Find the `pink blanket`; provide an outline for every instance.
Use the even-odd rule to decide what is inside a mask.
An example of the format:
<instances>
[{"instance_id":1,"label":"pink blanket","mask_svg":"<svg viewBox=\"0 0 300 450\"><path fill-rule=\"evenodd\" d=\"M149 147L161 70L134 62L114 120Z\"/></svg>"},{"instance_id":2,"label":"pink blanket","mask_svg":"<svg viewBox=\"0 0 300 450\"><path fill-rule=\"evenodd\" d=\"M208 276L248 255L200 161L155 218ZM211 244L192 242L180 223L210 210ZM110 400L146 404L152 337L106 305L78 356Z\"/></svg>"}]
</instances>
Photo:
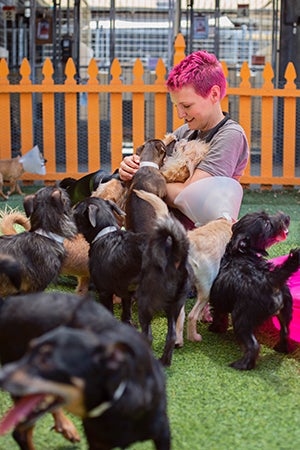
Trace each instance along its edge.
<instances>
[{"instance_id":1,"label":"pink blanket","mask_svg":"<svg viewBox=\"0 0 300 450\"><path fill-rule=\"evenodd\" d=\"M290 326L290 335L291 339L296 340L294 341L300 342L300 268L295 274L291 276L288 282L289 287L293 298L293 317ZM287 254L282 256L269 260L275 264L282 264L287 257ZM280 329L278 319L274 317L273 321L276 328Z\"/></svg>"}]
</instances>

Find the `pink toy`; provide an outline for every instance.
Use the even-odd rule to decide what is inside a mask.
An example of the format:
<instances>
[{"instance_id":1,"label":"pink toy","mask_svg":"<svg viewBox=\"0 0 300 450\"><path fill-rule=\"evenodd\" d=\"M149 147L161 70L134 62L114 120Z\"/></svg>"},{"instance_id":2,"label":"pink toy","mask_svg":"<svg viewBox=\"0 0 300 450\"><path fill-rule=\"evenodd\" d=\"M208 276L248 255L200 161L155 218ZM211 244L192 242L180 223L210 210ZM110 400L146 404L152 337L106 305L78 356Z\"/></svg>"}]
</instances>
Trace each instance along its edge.
<instances>
[{"instance_id":1,"label":"pink toy","mask_svg":"<svg viewBox=\"0 0 300 450\"><path fill-rule=\"evenodd\" d=\"M293 298L293 315L292 320L290 326L290 338L295 341L300 342L300 268L295 274L291 276L288 282L289 287ZM285 255L269 260L273 263L277 265L283 263L287 256ZM278 319L274 316L273 321L275 328L280 329Z\"/></svg>"}]
</instances>

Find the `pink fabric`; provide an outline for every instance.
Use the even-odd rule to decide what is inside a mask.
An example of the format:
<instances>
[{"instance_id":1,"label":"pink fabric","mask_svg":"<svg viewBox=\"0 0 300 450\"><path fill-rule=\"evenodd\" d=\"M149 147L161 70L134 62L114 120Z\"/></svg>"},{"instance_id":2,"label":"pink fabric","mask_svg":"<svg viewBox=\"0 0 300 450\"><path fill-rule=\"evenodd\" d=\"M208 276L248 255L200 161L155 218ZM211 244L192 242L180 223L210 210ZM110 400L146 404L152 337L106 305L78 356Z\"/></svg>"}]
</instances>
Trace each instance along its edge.
<instances>
[{"instance_id":1,"label":"pink fabric","mask_svg":"<svg viewBox=\"0 0 300 450\"><path fill-rule=\"evenodd\" d=\"M293 298L293 315L292 320L290 326L290 335L291 339L300 342L300 268L296 273L291 276L288 282L289 287ZM285 255L269 260L273 263L277 265L282 264L288 255ZM273 321L275 328L280 329L278 319L274 316Z\"/></svg>"}]
</instances>

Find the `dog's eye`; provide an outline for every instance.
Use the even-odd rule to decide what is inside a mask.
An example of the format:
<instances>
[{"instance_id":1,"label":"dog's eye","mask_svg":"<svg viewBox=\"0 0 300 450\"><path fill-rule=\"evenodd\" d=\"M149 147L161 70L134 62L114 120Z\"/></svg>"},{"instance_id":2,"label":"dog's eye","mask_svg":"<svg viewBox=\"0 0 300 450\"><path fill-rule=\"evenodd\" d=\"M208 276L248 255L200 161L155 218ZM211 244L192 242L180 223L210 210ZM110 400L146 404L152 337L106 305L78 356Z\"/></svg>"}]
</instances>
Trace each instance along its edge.
<instances>
[{"instance_id":1,"label":"dog's eye","mask_svg":"<svg viewBox=\"0 0 300 450\"><path fill-rule=\"evenodd\" d=\"M47 345L48 346L44 346L40 347L35 359L35 364L41 369L48 369L52 367L52 358L53 350L51 346Z\"/></svg>"}]
</instances>

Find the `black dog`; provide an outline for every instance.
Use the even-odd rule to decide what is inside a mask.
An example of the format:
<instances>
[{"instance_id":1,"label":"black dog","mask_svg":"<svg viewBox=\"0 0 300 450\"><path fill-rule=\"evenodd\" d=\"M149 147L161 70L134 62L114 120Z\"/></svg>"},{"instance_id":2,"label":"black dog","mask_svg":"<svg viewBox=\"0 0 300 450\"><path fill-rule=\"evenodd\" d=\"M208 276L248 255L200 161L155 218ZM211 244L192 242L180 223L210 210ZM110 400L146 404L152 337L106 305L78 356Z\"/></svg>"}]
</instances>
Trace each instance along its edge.
<instances>
[{"instance_id":1,"label":"black dog","mask_svg":"<svg viewBox=\"0 0 300 450\"><path fill-rule=\"evenodd\" d=\"M0 349L4 362L14 361L24 353L29 340L61 324L67 324L69 327L60 327L34 340L30 345L29 350L19 362L5 365L0 375L0 386L9 392L14 398L21 397L19 405L27 411L19 424L18 403L0 425L1 434L8 432L11 426L15 427L14 436L22 450L34 449L32 443L28 444L27 432L41 415L63 406L68 410L82 418L85 434L88 441L90 450L100 449L124 448L137 441L152 439L157 450L170 450L170 432L166 409L165 379L161 364L155 359L147 342L138 331L114 318L105 308L91 299L83 299L71 294L50 292L8 298L3 302L0 317Z\"/></svg>"},{"instance_id":2,"label":"black dog","mask_svg":"<svg viewBox=\"0 0 300 450\"><path fill-rule=\"evenodd\" d=\"M185 303L188 293L188 254L189 242L185 230L179 221L170 216L159 220L150 235L148 243L143 255L141 271L139 282L136 293L139 321L141 325L142 331L148 338L151 343L152 340L151 322L155 312L164 311L167 317L168 323L168 330L164 350L161 361L164 366L170 366L176 339L176 322L181 309Z\"/></svg>"},{"instance_id":3,"label":"black dog","mask_svg":"<svg viewBox=\"0 0 300 450\"><path fill-rule=\"evenodd\" d=\"M73 216L69 198L65 190L54 187L45 187L40 189L34 194L25 196L23 204L25 212L30 221L31 226L29 231L24 232L13 235L0 236L0 253L10 255L18 261L21 267L21 285L19 290L22 292L34 292L44 290L58 276L65 253L63 242L64 238L70 238L74 237L77 231ZM0 295L3 296L19 293L16 287L11 283L7 277L0 274Z\"/></svg>"},{"instance_id":4,"label":"black dog","mask_svg":"<svg viewBox=\"0 0 300 450\"><path fill-rule=\"evenodd\" d=\"M231 313L233 327L235 334L245 349L243 357L230 365L235 368L241 370L249 370L255 367L259 352L259 345L254 335L255 329L272 316L277 315L281 325L280 340L274 349L280 352L289 352L289 326L292 316L292 298L286 282L291 275L298 270L300 263L300 249L292 250L286 261L280 266L275 267L266 260L267 253L266 249L275 243L285 239L290 220L288 216L280 212L275 215L271 216L263 212L247 214L235 223L232 228L232 237L222 258L219 272L212 286L210 294L210 302L213 314L213 321L209 328L213 332L225 332L228 325L228 313Z\"/></svg>"},{"instance_id":5,"label":"black dog","mask_svg":"<svg viewBox=\"0 0 300 450\"><path fill-rule=\"evenodd\" d=\"M79 232L83 234L85 238L90 245L89 256L89 268L91 278L99 295L99 301L113 313L113 294L121 297L123 310L121 319L125 322L131 323L131 309L132 299L138 282L142 261L142 255L146 245L148 237L147 233L135 233L130 231L122 230L119 226L114 213L121 215L125 213L113 202L94 197L90 197L80 202L75 206L74 215Z\"/></svg>"},{"instance_id":6,"label":"black dog","mask_svg":"<svg viewBox=\"0 0 300 450\"><path fill-rule=\"evenodd\" d=\"M114 178L119 179L118 169L112 175L101 169L97 171L84 176L77 180L73 178L65 178L59 183L59 187L66 189L71 201L72 206L78 202L90 196L91 196L92 192L96 190L99 184L100 183L104 183Z\"/></svg>"}]
</instances>

